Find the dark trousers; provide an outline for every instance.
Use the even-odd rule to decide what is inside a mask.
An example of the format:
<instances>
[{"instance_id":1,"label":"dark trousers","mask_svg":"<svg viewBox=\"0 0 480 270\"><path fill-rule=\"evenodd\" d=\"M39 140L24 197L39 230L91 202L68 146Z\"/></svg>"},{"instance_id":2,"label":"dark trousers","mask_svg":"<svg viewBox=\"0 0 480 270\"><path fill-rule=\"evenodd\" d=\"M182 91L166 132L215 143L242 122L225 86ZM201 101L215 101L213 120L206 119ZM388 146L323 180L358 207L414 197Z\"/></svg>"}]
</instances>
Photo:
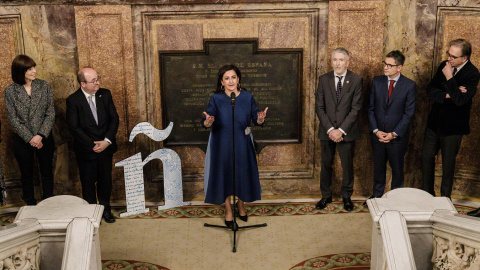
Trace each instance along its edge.
<instances>
[{"instance_id":1,"label":"dark trousers","mask_svg":"<svg viewBox=\"0 0 480 270\"><path fill-rule=\"evenodd\" d=\"M112 154L99 153L94 159L82 159L77 157L77 161L79 169L80 178L82 186L82 193L83 199L87 201L90 204L97 204L97 196L98 198L98 203L105 207L104 211L107 212L111 210L110 204L110 200L112 188Z\"/></svg>"},{"instance_id":2,"label":"dark trousers","mask_svg":"<svg viewBox=\"0 0 480 270\"><path fill-rule=\"evenodd\" d=\"M321 163L320 182L320 186L322 197L327 198L332 196L332 178L334 157L336 148L338 147L338 151L341 161L341 165L343 174L343 178L341 192L343 198L350 198L353 192L354 180L354 176L353 161L355 141L347 142L344 141L337 143L330 140L321 140Z\"/></svg>"},{"instance_id":3,"label":"dark trousers","mask_svg":"<svg viewBox=\"0 0 480 270\"><path fill-rule=\"evenodd\" d=\"M440 149L441 150L442 156L442 171L441 196L451 197L455 169L456 157L459 151L463 135L455 135L443 136L432 130L427 128L425 132L422 152L421 156L421 160L423 180L423 189L431 194L435 196L434 186L435 174L435 157Z\"/></svg>"},{"instance_id":4,"label":"dark trousers","mask_svg":"<svg viewBox=\"0 0 480 270\"><path fill-rule=\"evenodd\" d=\"M32 147L29 143L24 141L19 135L15 134L13 138L14 152L15 157L18 163L21 174L22 192L23 192L22 199L29 205L36 205L36 200L34 194L33 174L34 166L34 156L36 155L41 176L42 192L42 200L53 196L54 183L53 180L53 161L54 149L55 149L53 137L52 135L42 140L43 147L39 149Z\"/></svg>"},{"instance_id":5,"label":"dark trousers","mask_svg":"<svg viewBox=\"0 0 480 270\"><path fill-rule=\"evenodd\" d=\"M385 143L379 142L377 135L372 135L372 143L374 163L374 174L373 197L381 197L384 193L386 182L386 166L388 161L392 170L391 190L398 188L403 187L404 183L404 174L403 170L404 166L404 157L408 143Z\"/></svg>"}]
</instances>

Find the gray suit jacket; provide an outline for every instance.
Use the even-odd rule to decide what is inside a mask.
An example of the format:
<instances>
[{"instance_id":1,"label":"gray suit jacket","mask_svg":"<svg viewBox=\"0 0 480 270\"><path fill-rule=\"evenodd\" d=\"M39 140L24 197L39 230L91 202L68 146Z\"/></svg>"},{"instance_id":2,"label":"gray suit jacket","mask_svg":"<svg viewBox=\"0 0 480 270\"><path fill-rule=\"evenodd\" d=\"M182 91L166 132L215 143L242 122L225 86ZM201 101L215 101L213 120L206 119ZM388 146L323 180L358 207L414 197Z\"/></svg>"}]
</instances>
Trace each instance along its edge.
<instances>
[{"instance_id":1,"label":"gray suit jacket","mask_svg":"<svg viewBox=\"0 0 480 270\"><path fill-rule=\"evenodd\" d=\"M48 82L36 78L32 83L31 97L29 97L24 87L16 83L9 85L5 90L5 102L8 118L15 133L19 135L25 142L29 142L35 135L40 135L43 137L48 137L52 129L55 119L54 101L52 91Z\"/></svg>"},{"instance_id":2,"label":"gray suit jacket","mask_svg":"<svg viewBox=\"0 0 480 270\"><path fill-rule=\"evenodd\" d=\"M320 120L318 137L322 140L330 140L327 131L332 127L336 129L341 128L347 135L343 136L344 141L353 141L359 138L359 130L357 122L358 114L362 107L363 100L362 93L362 77L348 70L346 75L338 103L336 96L336 88L334 74L333 70L320 76L316 93L316 113Z\"/></svg>"}]
</instances>

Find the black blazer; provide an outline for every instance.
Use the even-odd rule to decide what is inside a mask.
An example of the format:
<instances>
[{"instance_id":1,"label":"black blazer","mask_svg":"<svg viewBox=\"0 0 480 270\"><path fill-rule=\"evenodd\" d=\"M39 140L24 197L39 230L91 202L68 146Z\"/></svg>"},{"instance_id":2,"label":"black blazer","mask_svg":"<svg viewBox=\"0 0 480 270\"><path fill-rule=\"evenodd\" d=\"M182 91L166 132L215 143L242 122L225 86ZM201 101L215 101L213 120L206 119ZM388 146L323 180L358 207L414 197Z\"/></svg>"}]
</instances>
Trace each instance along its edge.
<instances>
[{"instance_id":1,"label":"black blazer","mask_svg":"<svg viewBox=\"0 0 480 270\"><path fill-rule=\"evenodd\" d=\"M318 137L322 140L330 140L327 131L332 127L336 129L341 128L347 135L343 137L345 141L353 141L359 138L360 135L357 121L358 115L362 107L362 77L348 70L347 71L338 103L336 97L336 88L334 74L334 70L320 76L316 93L316 113L320 120Z\"/></svg>"},{"instance_id":2,"label":"black blazer","mask_svg":"<svg viewBox=\"0 0 480 270\"><path fill-rule=\"evenodd\" d=\"M94 117L84 93L79 89L68 97L66 101L66 117L68 127L75 140L74 143L74 150L78 158L85 159L92 159L96 158L98 154L93 151L95 145L93 141L100 141L107 138L113 143L105 149L103 153L113 155L117 150L116 135L119 125L119 117L113 102L111 93L108 89L100 88L95 95L98 120L98 126L95 121Z\"/></svg>"},{"instance_id":3,"label":"black blazer","mask_svg":"<svg viewBox=\"0 0 480 270\"><path fill-rule=\"evenodd\" d=\"M431 110L428 117L427 127L436 132L438 132L442 135L455 135L470 134L470 129L469 122L473 96L475 95L480 78L480 74L477 68L469 61L457 73L453 78L447 81L442 71L447 61L442 62L439 66L436 73L427 87L426 92L428 97L433 103ZM467 93L462 93L459 89L460 85L467 88ZM447 92L451 98L445 98Z\"/></svg>"}]
</instances>

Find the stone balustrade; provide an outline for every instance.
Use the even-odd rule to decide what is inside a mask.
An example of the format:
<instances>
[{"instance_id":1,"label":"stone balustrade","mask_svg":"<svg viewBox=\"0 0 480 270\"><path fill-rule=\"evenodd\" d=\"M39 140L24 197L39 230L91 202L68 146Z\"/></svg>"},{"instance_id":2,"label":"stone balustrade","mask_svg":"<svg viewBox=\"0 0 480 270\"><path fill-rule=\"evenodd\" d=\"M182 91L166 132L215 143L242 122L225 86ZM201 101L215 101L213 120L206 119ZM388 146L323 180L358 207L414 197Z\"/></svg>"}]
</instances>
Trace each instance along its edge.
<instances>
[{"instance_id":1,"label":"stone balustrade","mask_svg":"<svg viewBox=\"0 0 480 270\"><path fill-rule=\"evenodd\" d=\"M13 224L0 230L0 264L8 269L57 269L80 270L101 270L100 242L99 237L99 227L103 211L103 206L89 204L82 199L74 196L62 195L44 200L35 206L25 206L20 209Z\"/></svg>"},{"instance_id":2,"label":"stone balustrade","mask_svg":"<svg viewBox=\"0 0 480 270\"><path fill-rule=\"evenodd\" d=\"M33 219L25 219L24 221L20 221L14 224L4 227L0 229L0 269L25 269L38 270L40 263L40 234L39 232L42 228L39 222Z\"/></svg>"},{"instance_id":3,"label":"stone balustrade","mask_svg":"<svg viewBox=\"0 0 480 270\"><path fill-rule=\"evenodd\" d=\"M418 269L433 269L432 257L434 252L434 227L453 226L453 224L449 224L437 221L434 217L438 210L445 215L458 216L457 212L450 199L443 197L435 197L424 191L412 188L400 188L388 192L381 198L377 198L369 200L367 202L373 221L372 240L372 252L371 269L397 269L401 270ZM473 220L477 225L480 229L480 220ZM471 218L463 216L458 218L471 220ZM460 225L456 224L458 230L462 230Z\"/></svg>"}]
</instances>

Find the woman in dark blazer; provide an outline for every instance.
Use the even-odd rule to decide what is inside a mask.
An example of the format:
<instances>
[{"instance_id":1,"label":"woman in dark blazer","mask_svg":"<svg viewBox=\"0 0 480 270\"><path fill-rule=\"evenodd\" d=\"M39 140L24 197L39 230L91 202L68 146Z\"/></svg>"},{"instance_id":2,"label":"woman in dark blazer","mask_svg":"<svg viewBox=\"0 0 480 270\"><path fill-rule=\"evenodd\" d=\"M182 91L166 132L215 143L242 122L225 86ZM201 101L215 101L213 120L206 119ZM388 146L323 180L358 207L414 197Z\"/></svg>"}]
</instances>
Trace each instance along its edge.
<instances>
[{"instance_id":1,"label":"woman in dark blazer","mask_svg":"<svg viewBox=\"0 0 480 270\"><path fill-rule=\"evenodd\" d=\"M21 179L23 195L22 198L28 205L36 205L36 200L34 194L33 177L34 155L36 155L42 180L42 200L53 196L53 164L54 142L51 132L54 123L55 115L52 91L48 82L36 78L36 63L29 57L25 55L17 55L12 63L11 70L13 83L5 89L5 103L9 121L15 133L13 140L14 154L18 162L21 173Z\"/></svg>"}]
</instances>

